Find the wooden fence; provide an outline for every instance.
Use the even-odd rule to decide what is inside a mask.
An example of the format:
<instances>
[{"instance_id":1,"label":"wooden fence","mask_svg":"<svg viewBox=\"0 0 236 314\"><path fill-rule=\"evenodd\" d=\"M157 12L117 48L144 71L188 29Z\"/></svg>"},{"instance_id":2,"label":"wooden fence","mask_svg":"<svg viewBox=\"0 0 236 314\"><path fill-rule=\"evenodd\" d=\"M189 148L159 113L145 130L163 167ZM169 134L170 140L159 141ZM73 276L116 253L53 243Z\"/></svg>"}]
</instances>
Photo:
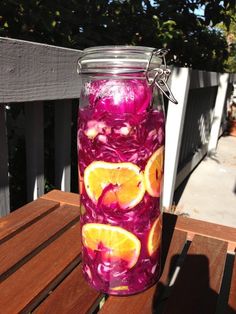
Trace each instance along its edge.
<instances>
[{"instance_id":1,"label":"wooden fence","mask_svg":"<svg viewBox=\"0 0 236 314\"><path fill-rule=\"evenodd\" d=\"M0 37L0 188L0 215L6 215L10 210L10 194L9 177L15 173L9 173L9 131L9 127L6 117L6 113L9 108L17 103L24 103L24 122L26 174L24 183L27 191L27 201L35 199L44 193L45 180L44 175L44 140L45 101L53 100L55 104L54 129L53 135L54 139L54 186L65 191L71 191L71 139L72 101L79 98L81 85L80 78L76 71L77 61L82 51L11 39ZM179 104L168 103L166 129L165 171L163 201L164 207L171 207L174 191L178 186L201 160L207 152L211 153L215 151L219 135L223 111L227 102L229 88L234 79L233 75L192 70L188 68L173 68L170 84L172 90Z\"/></svg>"}]
</instances>

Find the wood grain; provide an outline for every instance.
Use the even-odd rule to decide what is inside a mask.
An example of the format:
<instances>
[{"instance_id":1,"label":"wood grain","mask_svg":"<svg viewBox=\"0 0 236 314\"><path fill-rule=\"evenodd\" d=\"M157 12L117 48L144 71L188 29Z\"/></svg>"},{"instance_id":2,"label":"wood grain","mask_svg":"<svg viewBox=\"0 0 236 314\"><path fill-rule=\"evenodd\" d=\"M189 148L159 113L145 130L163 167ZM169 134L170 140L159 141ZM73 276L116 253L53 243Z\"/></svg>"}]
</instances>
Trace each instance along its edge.
<instances>
[{"instance_id":1,"label":"wood grain","mask_svg":"<svg viewBox=\"0 0 236 314\"><path fill-rule=\"evenodd\" d=\"M186 232L191 233L194 235L196 234L213 238L228 242L229 243L228 248L229 251L234 251L236 247L236 228L229 227L217 224L189 218L179 216L177 220L175 228ZM172 214L168 214L166 215L170 215Z\"/></svg>"},{"instance_id":2,"label":"wood grain","mask_svg":"<svg viewBox=\"0 0 236 314\"><path fill-rule=\"evenodd\" d=\"M48 193L43 195L41 198L48 200L59 202L62 204L67 204L75 206L79 206L80 204L80 195L75 193L71 193L58 190L53 190Z\"/></svg>"},{"instance_id":3,"label":"wood grain","mask_svg":"<svg viewBox=\"0 0 236 314\"><path fill-rule=\"evenodd\" d=\"M34 223L40 219L54 210L60 205L59 202L49 200L39 199L35 201L27 204L18 209L9 215L0 219L0 242L9 238L13 236L30 225Z\"/></svg>"},{"instance_id":4,"label":"wood grain","mask_svg":"<svg viewBox=\"0 0 236 314\"><path fill-rule=\"evenodd\" d=\"M228 304L229 308L227 314L234 313L236 313L236 255L234 261L233 273L231 278L231 282L229 298Z\"/></svg>"},{"instance_id":5,"label":"wood grain","mask_svg":"<svg viewBox=\"0 0 236 314\"><path fill-rule=\"evenodd\" d=\"M135 313L150 314L153 312L153 308L157 306L156 304L160 301L159 299L163 289L168 284L169 276L171 271L171 267L170 263L173 255L177 255L181 253L186 240L186 233L177 231L173 235L166 259L166 261L162 275L158 283L149 289L143 292L136 295L131 296L123 297L110 296L101 309L100 314L104 314L117 313L117 309L119 309L119 313L126 314Z\"/></svg>"},{"instance_id":6,"label":"wood grain","mask_svg":"<svg viewBox=\"0 0 236 314\"><path fill-rule=\"evenodd\" d=\"M74 223L79 220L79 211L78 207L66 205L58 208L54 211L40 220L19 233L7 241L0 245L0 281L5 277L1 275L9 270L14 266L14 270L20 266L16 265L19 261L22 265L22 260L26 258L28 259L42 248L47 245L47 241L59 234L62 233L64 228L72 223Z\"/></svg>"},{"instance_id":7,"label":"wood grain","mask_svg":"<svg viewBox=\"0 0 236 314\"><path fill-rule=\"evenodd\" d=\"M199 314L210 314L215 312L223 274L227 250L227 243L218 240L199 236L194 237L194 238L179 274L175 283L171 294L168 300L166 308L164 312L166 314L184 313Z\"/></svg>"},{"instance_id":8,"label":"wood grain","mask_svg":"<svg viewBox=\"0 0 236 314\"><path fill-rule=\"evenodd\" d=\"M80 94L81 80L77 72L77 62L82 51L30 42L6 38L0 38L0 57L1 61L0 66L0 103L23 102L38 100L69 99L78 98Z\"/></svg>"},{"instance_id":9,"label":"wood grain","mask_svg":"<svg viewBox=\"0 0 236 314\"><path fill-rule=\"evenodd\" d=\"M78 222L38 254L25 264L17 271L0 284L0 313L8 314L19 313L27 313L39 303L48 293L52 289L62 280L65 276L80 260L81 245L80 230L81 228Z\"/></svg>"},{"instance_id":10,"label":"wood grain","mask_svg":"<svg viewBox=\"0 0 236 314\"><path fill-rule=\"evenodd\" d=\"M99 302L103 295L92 288L91 288L85 280L82 273L82 268L80 264L49 296L35 311L34 313L41 314L48 314L61 313L65 314L74 313L84 314L92 311L97 306Z\"/></svg>"}]
</instances>

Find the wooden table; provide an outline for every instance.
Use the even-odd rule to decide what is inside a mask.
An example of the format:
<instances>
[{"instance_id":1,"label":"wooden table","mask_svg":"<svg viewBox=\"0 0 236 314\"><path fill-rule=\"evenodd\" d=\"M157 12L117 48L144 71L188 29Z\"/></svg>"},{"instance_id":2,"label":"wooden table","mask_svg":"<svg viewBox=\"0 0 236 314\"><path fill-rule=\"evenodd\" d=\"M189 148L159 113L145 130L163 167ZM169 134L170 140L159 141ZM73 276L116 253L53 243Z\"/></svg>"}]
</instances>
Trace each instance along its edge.
<instances>
[{"instance_id":1,"label":"wooden table","mask_svg":"<svg viewBox=\"0 0 236 314\"><path fill-rule=\"evenodd\" d=\"M74 313L97 313L104 314L123 313L135 314L144 313L194 313L199 314L208 313L236 313L236 263L235 259L236 237L236 229L186 218L170 214L164 214L163 223L164 227L163 240L163 271L159 283L142 293L127 297L108 297L92 289L84 280L81 270L81 254L79 214L79 195L54 190L35 201L28 204L0 220L0 272L1 276L0 291L0 313L8 314L21 313L51 313L55 314Z\"/></svg>"}]
</instances>

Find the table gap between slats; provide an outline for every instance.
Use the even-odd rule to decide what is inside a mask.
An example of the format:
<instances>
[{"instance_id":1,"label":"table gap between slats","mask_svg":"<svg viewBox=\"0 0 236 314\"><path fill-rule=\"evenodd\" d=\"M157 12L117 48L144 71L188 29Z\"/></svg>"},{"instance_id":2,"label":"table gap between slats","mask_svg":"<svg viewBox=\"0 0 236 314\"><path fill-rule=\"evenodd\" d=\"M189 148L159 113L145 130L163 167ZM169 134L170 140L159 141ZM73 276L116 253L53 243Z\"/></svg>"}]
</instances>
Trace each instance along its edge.
<instances>
[{"instance_id":1,"label":"table gap between slats","mask_svg":"<svg viewBox=\"0 0 236 314\"><path fill-rule=\"evenodd\" d=\"M234 257L234 261L232 273L230 289L229 295L228 304L227 314L229 314L236 313L236 254Z\"/></svg>"},{"instance_id":2,"label":"table gap between slats","mask_svg":"<svg viewBox=\"0 0 236 314\"><path fill-rule=\"evenodd\" d=\"M236 262L235 265L235 273L233 276L234 267L235 255L231 254L227 254L226 259L224 271L222 281L221 288L219 294L216 312L215 314L230 313L232 313L232 308L236 313L236 290L235 292L236 286ZM233 289L234 280L235 282L235 286ZM235 296L232 298L233 294Z\"/></svg>"}]
</instances>

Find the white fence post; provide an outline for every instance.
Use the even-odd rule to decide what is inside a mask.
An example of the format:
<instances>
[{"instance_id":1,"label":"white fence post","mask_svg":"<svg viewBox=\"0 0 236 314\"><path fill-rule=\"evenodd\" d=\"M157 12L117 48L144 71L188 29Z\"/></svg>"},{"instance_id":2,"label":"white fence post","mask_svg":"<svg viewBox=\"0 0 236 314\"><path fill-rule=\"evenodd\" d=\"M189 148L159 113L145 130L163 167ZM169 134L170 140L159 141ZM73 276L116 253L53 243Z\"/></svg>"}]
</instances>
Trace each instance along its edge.
<instances>
[{"instance_id":1,"label":"white fence post","mask_svg":"<svg viewBox=\"0 0 236 314\"><path fill-rule=\"evenodd\" d=\"M7 138L7 134L5 116L5 106L4 104L0 104L0 216L4 216L8 214L10 211L9 187L8 170L8 155Z\"/></svg>"},{"instance_id":2,"label":"white fence post","mask_svg":"<svg viewBox=\"0 0 236 314\"><path fill-rule=\"evenodd\" d=\"M214 154L216 151L218 140L220 129L223 111L223 110L225 103L228 85L229 77L229 73L225 73L220 75L219 84L216 99L214 111L213 115L212 124L209 142L208 145L208 155Z\"/></svg>"},{"instance_id":3,"label":"white fence post","mask_svg":"<svg viewBox=\"0 0 236 314\"><path fill-rule=\"evenodd\" d=\"M71 179L71 106L72 108L71 100L62 100L55 104L55 183L56 187L61 189L63 191L70 191Z\"/></svg>"},{"instance_id":4,"label":"white fence post","mask_svg":"<svg viewBox=\"0 0 236 314\"><path fill-rule=\"evenodd\" d=\"M175 187L175 183L176 179L180 148L182 136L184 122L187 103L189 89L190 83L190 76L191 70L188 68L174 68L171 77L171 83L170 87L174 95L178 102L177 105L169 101L168 108L166 124L166 136L165 153L164 176L163 197L162 202L163 208L167 210L171 208Z\"/></svg>"},{"instance_id":5,"label":"white fence post","mask_svg":"<svg viewBox=\"0 0 236 314\"><path fill-rule=\"evenodd\" d=\"M43 102L39 101L41 102L25 103L26 125L26 132L25 136L26 140L26 149L27 171L27 198L29 202L36 199L44 193L44 136L43 113Z\"/></svg>"}]
</instances>

